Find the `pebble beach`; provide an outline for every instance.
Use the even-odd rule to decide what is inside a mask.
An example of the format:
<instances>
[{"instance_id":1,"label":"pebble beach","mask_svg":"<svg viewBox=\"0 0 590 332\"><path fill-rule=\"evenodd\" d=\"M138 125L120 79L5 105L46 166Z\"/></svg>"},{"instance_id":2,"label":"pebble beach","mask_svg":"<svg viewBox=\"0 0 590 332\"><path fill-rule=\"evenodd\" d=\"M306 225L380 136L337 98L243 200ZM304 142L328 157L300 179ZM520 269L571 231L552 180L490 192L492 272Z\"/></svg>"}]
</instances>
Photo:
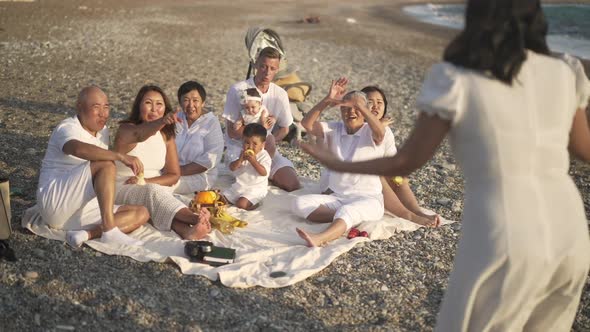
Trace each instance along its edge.
<instances>
[{"instance_id":1,"label":"pebble beach","mask_svg":"<svg viewBox=\"0 0 590 332\"><path fill-rule=\"evenodd\" d=\"M34 204L39 171L51 131L63 119L74 114L75 100L80 89L93 83L104 90L111 103L111 137L129 110L139 87L150 82L161 86L175 104L178 86L189 79L203 83L207 91L207 109L221 118L225 95L230 85L245 78L249 61L244 39L248 27L262 26L274 29L282 38L289 64L299 68L298 75L314 87L307 100L312 105L324 96L332 78L347 76L353 89L376 84L388 93L388 114L394 121L391 127L400 146L408 135L417 111L413 105L427 69L441 58L442 51L456 31L418 22L401 12L402 5L421 1L286 0L282 1L244 0L226 1L190 0L0 1L0 177L10 179L13 235L9 241L17 256L18 262L0 261L0 331L122 331L145 330L182 331L303 331L315 330L378 331L432 331L443 298L461 230L461 223L397 234L388 240L361 243L317 274L292 286L275 289L260 288L234 289L199 276L182 275L176 265L138 262L126 257L104 255L88 247L73 249L60 242L41 238L20 227L23 212ZM446 140L433 159L409 178L420 204L449 219L460 220L463 207L463 179ZM281 142L279 148L295 165L299 176L319 179L319 164L288 142ZM590 166L572 160L570 172L583 197L587 215L590 220ZM590 331L590 277L587 282L572 330ZM339 118L337 109L327 111L326 119ZM318 17L320 23L304 23L305 17Z\"/></svg>"}]
</instances>

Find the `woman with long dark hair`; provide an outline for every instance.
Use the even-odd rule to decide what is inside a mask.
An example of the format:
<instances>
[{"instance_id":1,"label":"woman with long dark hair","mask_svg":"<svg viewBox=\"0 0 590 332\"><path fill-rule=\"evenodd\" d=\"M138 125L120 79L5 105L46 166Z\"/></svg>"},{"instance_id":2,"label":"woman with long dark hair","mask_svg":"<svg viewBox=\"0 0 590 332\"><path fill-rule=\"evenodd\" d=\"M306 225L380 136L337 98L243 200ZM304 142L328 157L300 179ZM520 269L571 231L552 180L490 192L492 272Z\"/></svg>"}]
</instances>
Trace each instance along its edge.
<instances>
[{"instance_id":1,"label":"woman with long dark hair","mask_svg":"<svg viewBox=\"0 0 590 332\"><path fill-rule=\"evenodd\" d=\"M115 138L115 151L140 158L144 166L144 173L137 176L131 172L122 164L117 162L116 204L126 204L143 205L148 209L153 224L157 229L165 231L173 230L184 239L194 240L203 238L210 232L211 228L209 221L210 214L204 207L199 214L195 214L187 207L172 195L172 186L177 182L180 175L180 170L175 141L175 124L179 121L166 95L160 87L153 85L145 85L139 91L133 104L131 112L126 120L122 121Z\"/></svg>"},{"instance_id":2,"label":"woman with long dark hair","mask_svg":"<svg viewBox=\"0 0 590 332\"><path fill-rule=\"evenodd\" d=\"M396 156L360 162L343 162L321 145L302 145L307 152L335 171L392 176L409 174L429 160L447 134L465 178L465 203L462 232L454 267L437 322L437 329L443 331L570 331L590 264L590 244L583 202L579 193L568 173L570 153L590 163L590 135L585 112L590 95L590 85L578 61L551 56L545 41L547 26L538 0L470 0L467 5L465 30L445 49L444 62L434 65L427 76L417 101L420 113L413 131Z\"/></svg>"}]
</instances>

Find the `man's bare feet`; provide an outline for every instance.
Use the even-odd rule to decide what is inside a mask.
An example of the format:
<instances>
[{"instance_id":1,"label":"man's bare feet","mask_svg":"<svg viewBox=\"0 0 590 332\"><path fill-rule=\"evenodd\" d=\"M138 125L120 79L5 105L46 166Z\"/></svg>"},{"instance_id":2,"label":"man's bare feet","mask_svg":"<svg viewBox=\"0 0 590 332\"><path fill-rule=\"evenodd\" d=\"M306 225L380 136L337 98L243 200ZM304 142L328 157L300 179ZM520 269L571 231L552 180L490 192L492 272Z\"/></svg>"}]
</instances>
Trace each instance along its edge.
<instances>
[{"instance_id":1,"label":"man's bare feet","mask_svg":"<svg viewBox=\"0 0 590 332\"><path fill-rule=\"evenodd\" d=\"M305 240L308 247L316 247L321 246L321 242L317 240L315 236L310 234L299 228L296 228L296 230L298 234L301 238Z\"/></svg>"}]
</instances>

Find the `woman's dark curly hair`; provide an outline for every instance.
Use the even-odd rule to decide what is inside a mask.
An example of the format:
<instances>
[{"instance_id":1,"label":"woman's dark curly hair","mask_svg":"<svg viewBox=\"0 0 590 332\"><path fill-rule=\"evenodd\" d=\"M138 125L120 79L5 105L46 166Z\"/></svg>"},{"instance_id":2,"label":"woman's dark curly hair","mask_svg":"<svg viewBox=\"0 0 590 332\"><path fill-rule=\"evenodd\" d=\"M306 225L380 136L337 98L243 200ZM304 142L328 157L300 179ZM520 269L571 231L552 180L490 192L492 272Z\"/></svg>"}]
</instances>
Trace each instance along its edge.
<instances>
[{"instance_id":1,"label":"woman's dark curly hair","mask_svg":"<svg viewBox=\"0 0 590 332\"><path fill-rule=\"evenodd\" d=\"M537 53L549 55L550 51L546 42L546 37L548 26L540 4L540 0L469 0L467 5L465 19L465 28L445 49L443 59L456 65L472 69L491 72L494 77L503 82L510 84L518 73L526 57L525 49L531 50Z\"/></svg>"},{"instance_id":2,"label":"woman's dark curly hair","mask_svg":"<svg viewBox=\"0 0 590 332\"><path fill-rule=\"evenodd\" d=\"M161 88L155 85L144 85L139 91L135 99L130 113L127 119L120 121L120 123L129 123L138 124L142 123L140 116L140 106L143 99L147 93L153 91L159 93L162 97L164 101L165 106L165 110L164 115L165 115L174 111L169 100L167 96ZM170 124L163 127L160 131L165 134L167 139L175 139L176 129L175 124Z\"/></svg>"}]
</instances>

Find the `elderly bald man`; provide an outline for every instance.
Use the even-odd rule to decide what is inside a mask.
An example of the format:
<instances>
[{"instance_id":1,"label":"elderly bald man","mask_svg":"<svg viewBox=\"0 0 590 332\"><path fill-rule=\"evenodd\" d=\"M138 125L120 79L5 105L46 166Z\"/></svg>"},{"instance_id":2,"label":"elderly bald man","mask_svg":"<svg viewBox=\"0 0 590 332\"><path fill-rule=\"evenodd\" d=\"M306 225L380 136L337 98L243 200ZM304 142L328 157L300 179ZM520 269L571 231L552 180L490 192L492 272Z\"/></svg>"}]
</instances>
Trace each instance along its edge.
<instances>
[{"instance_id":1,"label":"elderly bald man","mask_svg":"<svg viewBox=\"0 0 590 332\"><path fill-rule=\"evenodd\" d=\"M143 172L143 166L140 160L134 157L108 150L109 132L106 126L110 111L108 99L105 93L95 85L81 89L76 104L76 115L59 123L51 135L41 168L37 194L37 203L40 208L43 221L52 228L67 230L66 237L68 243L75 247L82 245L86 240L100 237L102 242L130 245L141 245L142 243L125 234L131 232L147 222L149 214L145 207L129 205L114 207L116 169L114 161L120 161L136 173Z\"/></svg>"}]
</instances>

